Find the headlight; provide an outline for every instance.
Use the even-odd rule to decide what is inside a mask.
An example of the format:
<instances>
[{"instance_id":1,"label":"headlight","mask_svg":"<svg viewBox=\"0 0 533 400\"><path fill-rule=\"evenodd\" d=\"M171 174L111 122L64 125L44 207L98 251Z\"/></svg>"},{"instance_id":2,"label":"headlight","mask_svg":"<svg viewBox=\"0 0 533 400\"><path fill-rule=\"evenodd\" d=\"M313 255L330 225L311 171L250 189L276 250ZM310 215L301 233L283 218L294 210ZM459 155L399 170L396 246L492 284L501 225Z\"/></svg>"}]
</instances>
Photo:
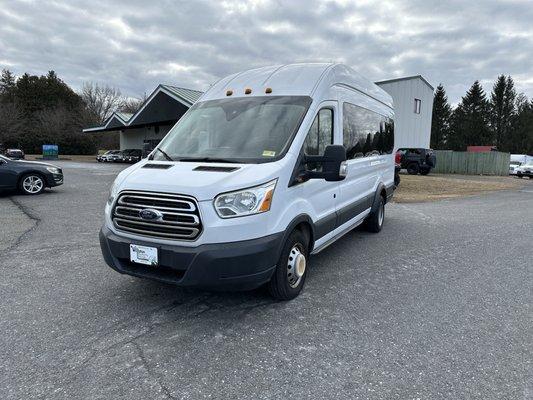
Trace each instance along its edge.
<instances>
[{"instance_id":1,"label":"headlight","mask_svg":"<svg viewBox=\"0 0 533 400\"><path fill-rule=\"evenodd\" d=\"M110 189L109 196L107 203L110 205L112 204L118 192L118 186L115 181L111 187Z\"/></svg>"},{"instance_id":2,"label":"headlight","mask_svg":"<svg viewBox=\"0 0 533 400\"><path fill-rule=\"evenodd\" d=\"M46 167L46 169L50 172L54 174L59 174L60 172L59 168L53 167Z\"/></svg>"},{"instance_id":3,"label":"headlight","mask_svg":"<svg viewBox=\"0 0 533 400\"><path fill-rule=\"evenodd\" d=\"M270 210L273 195L276 185L277 179L262 185L237 191L220 194L215 198L214 205L216 211L221 218L226 218L237 217L261 213L265 212Z\"/></svg>"}]
</instances>

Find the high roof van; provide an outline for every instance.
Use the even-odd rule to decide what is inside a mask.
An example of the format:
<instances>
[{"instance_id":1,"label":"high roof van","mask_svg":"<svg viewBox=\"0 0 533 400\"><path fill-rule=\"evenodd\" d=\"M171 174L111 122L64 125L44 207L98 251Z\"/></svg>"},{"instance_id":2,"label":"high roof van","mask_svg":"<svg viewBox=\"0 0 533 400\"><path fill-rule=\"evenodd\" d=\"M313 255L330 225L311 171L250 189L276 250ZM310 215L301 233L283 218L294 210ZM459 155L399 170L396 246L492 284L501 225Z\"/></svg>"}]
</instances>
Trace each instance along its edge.
<instances>
[{"instance_id":1,"label":"high roof van","mask_svg":"<svg viewBox=\"0 0 533 400\"><path fill-rule=\"evenodd\" d=\"M386 92L345 65L316 63L273 66L245 71L223 78L215 84L191 107L147 158L120 173L113 184L105 210L105 222L100 234L101 249L107 264L118 272L182 286L245 290L265 285L276 299L288 300L297 296L303 288L308 270L310 255L318 253L361 223L371 232L379 232L383 227L386 205L393 195L394 179L394 115L392 99Z\"/></svg>"}]
</instances>

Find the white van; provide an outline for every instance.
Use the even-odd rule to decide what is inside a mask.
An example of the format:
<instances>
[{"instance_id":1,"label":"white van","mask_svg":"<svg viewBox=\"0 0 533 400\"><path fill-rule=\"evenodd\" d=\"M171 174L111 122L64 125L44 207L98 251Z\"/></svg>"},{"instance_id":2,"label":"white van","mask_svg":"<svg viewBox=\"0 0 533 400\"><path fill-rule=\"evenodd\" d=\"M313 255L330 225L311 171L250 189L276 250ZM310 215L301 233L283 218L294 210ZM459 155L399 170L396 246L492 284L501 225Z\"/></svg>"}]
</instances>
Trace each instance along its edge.
<instances>
[{"instance_id":1,"label":"white van","mask_svg":"<svg viewBox=\"0 0 533 400\"><path fill-rule=\"evenodd\" d=\"M394 181L394 116L392 99L386 92L348 67L336 64L294 64L255 69L228 76L212 86L172 129L148 158L121 172L115 180L105 211L105 223L99 236L105 261L118 272L184 286L246 290L267 284L274 298L288 300L298 295L305 282L310 254L316 254L363 222L369 231L379 232L383 226L385 205L392 196Z\"/></svg>"}]
</instances>

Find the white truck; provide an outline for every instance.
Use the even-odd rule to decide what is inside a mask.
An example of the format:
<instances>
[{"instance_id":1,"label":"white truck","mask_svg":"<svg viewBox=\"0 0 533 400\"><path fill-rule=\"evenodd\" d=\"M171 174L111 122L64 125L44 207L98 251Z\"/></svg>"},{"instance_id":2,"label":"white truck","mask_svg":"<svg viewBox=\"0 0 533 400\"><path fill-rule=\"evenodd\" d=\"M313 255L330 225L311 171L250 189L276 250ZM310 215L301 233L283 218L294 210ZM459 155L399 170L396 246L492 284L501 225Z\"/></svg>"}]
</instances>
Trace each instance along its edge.
<instances>
[{"instance_id":1,"label":"white truck","mask_svg":"<svg viewBox=\"0 0 533 400\"><path fill-rule=\"evenodd\" d=\"M517 175L518 170L516 169L519 167L526 164L530 164L533 163L533 156L526 155L522 154L511 154L510 157L509 175Z\"/></svg>"}]
</instances>

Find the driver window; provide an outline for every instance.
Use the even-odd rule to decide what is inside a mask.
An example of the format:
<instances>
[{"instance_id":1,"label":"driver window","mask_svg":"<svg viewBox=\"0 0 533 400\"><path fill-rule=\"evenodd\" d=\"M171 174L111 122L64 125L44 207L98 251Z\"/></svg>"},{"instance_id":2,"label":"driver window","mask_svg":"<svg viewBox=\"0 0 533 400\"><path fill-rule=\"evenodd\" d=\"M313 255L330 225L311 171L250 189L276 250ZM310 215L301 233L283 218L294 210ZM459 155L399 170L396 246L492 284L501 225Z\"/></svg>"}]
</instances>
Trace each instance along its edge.
<instances>
[{"instance_id":1,"label":"driver window","mask_svg":"<svg viewBox=\"0 0 533 400\"><path fill-rule=\"evenodd\" d=\"M333 144L333 110L324 108L320 110L316 116L304 142L304 153L307 155L323 155L325 148L329 145Z\"/></svg>"}]
</instances>

